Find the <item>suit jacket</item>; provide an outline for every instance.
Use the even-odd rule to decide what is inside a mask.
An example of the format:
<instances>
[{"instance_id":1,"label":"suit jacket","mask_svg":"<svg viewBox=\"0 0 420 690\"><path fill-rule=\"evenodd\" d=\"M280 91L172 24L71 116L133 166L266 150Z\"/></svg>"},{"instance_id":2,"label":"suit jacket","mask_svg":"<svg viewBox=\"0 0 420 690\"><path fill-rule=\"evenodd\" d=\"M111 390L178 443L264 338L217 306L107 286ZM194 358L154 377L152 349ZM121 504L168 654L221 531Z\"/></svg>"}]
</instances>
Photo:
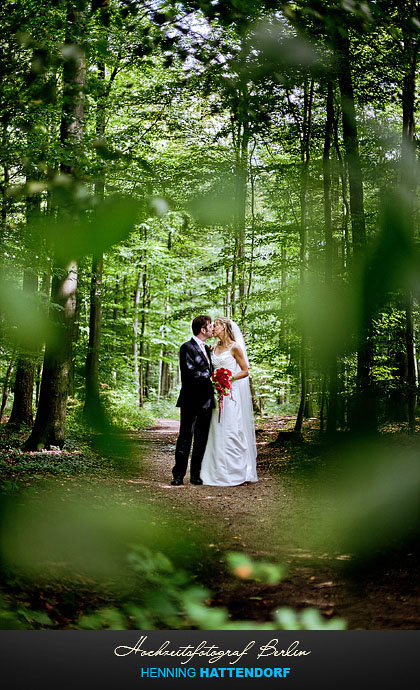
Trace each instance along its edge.
<instances>
[{"instance_id":1,"label":"suit jacket","mask_svg":"<svg viewBox=\"0 0 420 690\"><path fill-rule=\"evenodd\" d=\"M180 349L179 355L179 359L181 375L181 388L178 400L176 404L177 407L186 407L200 409L215 408L214 392L211 377L213 368L211 364L210 350L205 344L205 348L210 361L208 361L195 340L192 337L191 340L183 344Z\"/></svg>"}]
</instances>

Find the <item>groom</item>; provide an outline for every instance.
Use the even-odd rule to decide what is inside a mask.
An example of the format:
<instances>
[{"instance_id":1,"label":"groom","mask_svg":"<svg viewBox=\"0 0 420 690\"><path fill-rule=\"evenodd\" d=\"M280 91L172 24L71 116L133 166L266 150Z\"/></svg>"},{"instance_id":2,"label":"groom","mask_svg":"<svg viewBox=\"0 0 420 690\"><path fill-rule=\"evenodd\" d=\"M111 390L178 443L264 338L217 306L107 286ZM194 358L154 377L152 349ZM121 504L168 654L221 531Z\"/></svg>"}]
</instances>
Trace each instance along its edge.
<instances>
[{"instance_id":1,"label":"groom","mask_svg":"<svg viewBox=\"0 0 420 690\"><path fill-rule=\"evenodd\" d=\"M176 406L180 408L180 429L175 452L175 464L172 470L173 478L171 485L180 486L187 471L188 459L193 437L194 441L190 467L190 478L192 484L201 485L200 471L208 436L212 410L215 406L213 389L211 377L212 367L209 348L204 342L213 335L213 327L209 316L203 315L196 317L192 323L193 337L181 346L179 355L181 376L181 390Z\"/></svg>"}]
</instances>

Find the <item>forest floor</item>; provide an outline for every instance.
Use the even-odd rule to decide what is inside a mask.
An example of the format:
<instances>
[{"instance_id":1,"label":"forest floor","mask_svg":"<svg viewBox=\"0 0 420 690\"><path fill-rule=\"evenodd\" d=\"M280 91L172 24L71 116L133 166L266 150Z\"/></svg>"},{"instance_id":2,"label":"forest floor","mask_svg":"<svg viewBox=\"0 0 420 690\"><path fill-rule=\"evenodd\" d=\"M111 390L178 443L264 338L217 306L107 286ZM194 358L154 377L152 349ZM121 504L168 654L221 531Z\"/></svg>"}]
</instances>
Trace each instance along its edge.
<instances>
[{"instance_id":1,"label":"forest floor","mask_svg":"<svg viewBox=\"0 0 420 690\"><path fill-rule=\"evenodd\" d=\"M301 447L286 444L278 448L272 444L280 430L293 428L294 418L283 417L261 422L257 427L258 465L258 482L232 487L195 486L188 483L176 488L170 485L172 464L178 425L174 420L162 419L151 429L140 433L141 439L149 445L150 451L144 464L142 478L128 480L141 486L150 499L164 502L168 506L184 512L187 525L189 520L202 527L211 538L210 545L221 553L228 551L242 551L254 558L284 564L287 568L287 575L278 585L263 585L256 582L233 579L226 570L220 558L220 573L212 581L213 604L226 606L233 618L260 621L272 621L272 611L285 605L297 610L315 606L327 618L339 616L346 619L348 629L418 629L420 625L420 552L402 549L380 562L358 571L349 570L350 555L337 552L310 552L301 546L300 538L313 520L313 507L307 499L307 483L311 481L311 468L322 462L322 449L316 440L317 434L308 422L304 431L307 442ZM310 471L301 473L302 464Z\"/></svg>"},{"instance_id":2,"label":"forest floor","mask_svg":"<svg viewBox=\"0 0 420 690\"><path fill-rule=\"evenodd\" d=\"M78 488L87 489L91 504L106 502L106 494L101 495L102 488L116 497L121 507L145 506L168 534L170 540L194 540L198 534L204 549L211 554L211 565L206 570L206 558L202 560L204 571L196 573L197 579L211 590L208 604L227 607L232 620L272 621L273 610L286 606L298 611L310 607L317 608L326 620L337 617L344 618L349 629L420 629L420 550L411 545L361 568L351 568L351 554L305 547L305 535L315 520L314 496L308 491L313 475L325 461L326 449L320 442L314 421L306 423L303 444L277 446L272 443L280 430L293 428L293 417L277 417L257 424L258 482L234 487L195 486L187 482L178 488L170 485L178 421L160 418L151 429L129 434L131 461L125 466L117 461L106 465L106 450L102 450L102 460L95 451L92 463L79 474L69 470L89 450L69 444L67 450L30 454L17 450L3 440L0 444L0 478L3 482L3 493L20 495L22 487L36 496L45 478L39 470L39 458L60 467L59 473L48 478L71 497ZM8 603L23 603L37 609L47 606L48 614L58 628L71 627L86 605L83 597L77 602L78 612L62 609L63 592L22 591L10 579L2 594ZM255 580L233 577L226 563L225 554L232 551L246 553L251 559L284 565L287 571L279 584L269 585ZM24 461L28 464L22 479L15 471ZM107 603L98 599L97 606ZM44 500L40 491L39 502Z\"/></svg>"}]
</instances>

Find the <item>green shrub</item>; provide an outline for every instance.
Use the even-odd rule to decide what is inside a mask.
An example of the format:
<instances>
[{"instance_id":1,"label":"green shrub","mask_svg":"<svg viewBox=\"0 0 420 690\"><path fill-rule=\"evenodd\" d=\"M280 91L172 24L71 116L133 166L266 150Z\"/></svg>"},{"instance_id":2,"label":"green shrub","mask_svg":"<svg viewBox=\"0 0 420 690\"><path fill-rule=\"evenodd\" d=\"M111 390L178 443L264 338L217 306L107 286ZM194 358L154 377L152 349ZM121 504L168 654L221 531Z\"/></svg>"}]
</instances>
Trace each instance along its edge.
<instances>
[{"instance_id":1,"label":"green shrub","mask_svg":"<svg viewBox=\"0 0 420 690\"><path fill-rule=\"evenodd\" d=\"M304 630L335 629L344 629L346 625L343 619L324 620L317 609L307 609L298 613L288 608L283 608L274 612L272 621L261 623L249 620L239 621L232 621L226 608L209 606L210 591L202 586L192 583L187 573L175 567L166 556L143 547L135 547L128 556L129 569L134 577L134 587L131 600L122 602L119 608L105 607L80 618L77 627L85 629L144 629L148 630L166 628L173 629L236 630L242 629L267 630L289 629ZM264 562L254 561L244 554L230 551L226 557L232 573L243 579L253 578L271 585L278 584L285 572L284 567Z\"/></svg>"},{"instance_id":2,"label":"green shrub","mask_svg":"<svg viewBox=\"0 0 420 690\"><path fill-rule=\"evenodd\" d=\"M124 430L133 431L147 428L153 425L155 419L155 415L150 404L146 404L143 408L140 408L134 394L130 393L125 390L109 390L106 395L106 408L110 416L110 421L117 427Z\"/></svg>"}]
</instances>

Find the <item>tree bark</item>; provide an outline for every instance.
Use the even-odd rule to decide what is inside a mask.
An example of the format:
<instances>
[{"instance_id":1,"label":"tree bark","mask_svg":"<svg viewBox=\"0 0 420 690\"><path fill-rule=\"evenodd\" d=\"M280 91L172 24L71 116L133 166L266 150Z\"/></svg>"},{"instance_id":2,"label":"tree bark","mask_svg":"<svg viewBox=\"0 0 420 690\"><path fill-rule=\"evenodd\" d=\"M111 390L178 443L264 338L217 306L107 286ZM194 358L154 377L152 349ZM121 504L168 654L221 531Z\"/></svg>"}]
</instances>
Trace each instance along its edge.
<instances>
[{"instance_id":1,"label":"tree bark","mask_svg":"<svg viewBox=\"0 0 420 690\"><path fill-rule=\"evenodd\" d=\"M248 116L248 104L249 98L247 82L242 80L235 91L231 106L231 128L233 147L235 155L234 168L234 219L233 223L234 243L234 249L232 259L231 286L230 297L232 318L238 310L243 323L246 310L246 251L245 247L246 227L246 213L248 166L248 151L250 135ZM245 60L243 52L240 60Z\"/></svg>"},{"instance_id":2,"label":"tree bark","mask_svg":"<svg viewBox=\"0 0 420 690\"><path fill-rule=\"evenodd\" d=\"M414 236L414 219L415 197L417 182L417 171L415 129L415 111L416 75L419 46L419 40L414 40L413 31L409 28L404 38L404 62L406 69L403 78L402 98L403 120L401 161L401 181L404 194L404 200L407 206L406 213L411 236ZM415 336L413 314L413 296L411 290L407 290L404 297L405 307L405 335L407 362L407 385L408 423L409 433L415 433L415 415L417 400L417 388L418 384L416 355L415 350ZM413 1L410 5L410 17L413 16L415 9Z\"/></svg>"},{"instance_id":3,"label":"tree bark","mask_svg":"<svg viewBox=\"0 0 420 690\"><path fill-rule=\"evenodd\" d=\"M246 272L246 252L245 248L246 226L247 177L248 175L248 156L249 134L249 127L248 122L244 122L239 127L236 166L236 231L237 245L236 250L238 269L238 292L240 311L242 322L244 321L246 312L246 280L245 276Z\"/></svg>"},{"instance_id":4,"label":"tree bark","mask_svg":"<svg viewBox=\"0 0 420 690\"><path fill-rule=\"evenodd\" d=\"M146 349L145 342L145 336L147 317L149 312L151 299L150 297L148 283L148 271L147 258L144 254L143 259L142 273L141 292L141 313L140 322L139 345L139 405L142 409L144 405L144 398L148 396L150 369L150 364L148 360L145 373L145 353ZM145 247L147 243L147 230L143 229L143 241ZM171 240L169 234L168 241L168 247L169 249Z\"/></svg>"},{"instance_id":5,"label":"tree bark","mask_svg":"<svg viewBox=\"0 0 420 690\"><path fill-rule=\"evenodd\" d=\"M2 241L5 236L6 230L7 217L11 207L11 199L8 195L8 189L10 182L10 176L9 167L6 161L4 161L2 166L3 170L3 182L1 188L2 197L1 208L1 233ZM2 132L1 143L3 152L7 150L7 144L9 139L8 126L10 115L9 113L4 113L2 120Z\"/></svg>"},{"instance_id":6,"label":"tree bark","mask_svg":"<svg viewBox=\"0 0 420 690\"><path fill-rule=\"evenodd\" d=\"M118 330L118 316L119 310L118 306L119 302L120 282L120 276L121 275L117 274L116 278L114 294L114 303L112 315L113 325L113 341L112 345L113 355L113 361L115 364L116 358L117 334ZM114 366L112 372L112 379L114 390L117 386L117 372Z\"/></svg>"},{"instance_id":7,"label":"tree bark","mask_svg":"<svg viewBox=\"0 0 420 690\"><path fill-rule=\"evenodd\" d=\"M32 357L28 355L21 354L18 359L15 379L13 405L8 424L16 428L23 426L32 426L33 422L33 393L36 369L35 363Z\"/></svg>"},{"instance_id":8,"label":"tree bark","mask_svg":"<svg viewBox=\"0 0 420 690\"><path fill-rule=\"evenodd\" d=\"M146 347L145 339L146 319L146 315L150 312L151 304L151 296L148 288L147 279L146 266L143 278L143 305L141 322L140 343L140 363L139 367L140 373L140 382L141 408L144 404L144 397L149 397L149 392L151 375L151 371L149 346ZM146 364L146 366L144 365L146 353L148 357Z\"/></svg>"},{"instance_id":9,"label":"tree bark","mask_svg":"<svg viewBox=\"0 0 420 690\"><path fill-rule=\"evenodd\" d=\"M359 150L354 94L351 69L350 42L347 30L344 35L342 33L336 47L339 59L339 72L338 79L341 97L343 135L343 139L349 175L350 208L351 216L352 240L354 255L364 255L366 244L366 234L362 175Z\"/></svg>"},{"instance_id":10,"label":"tree bark","mask_svg":"<svg viewBox=\"0 0 420 690\"><path fill-rule=\"evenodd\" d=\"M326 113L326 118L323 157L323 179L324 201L324 218L326 251L325 262L325 280L331 294L332 293L333 277L333 245L332 222L331 179L331 165L330 154L332 143L334 120L334 105L333 101L334 89L333 83L329 80L327 84ZM327 430L327 434L334 434L336 430L337 420L337 357L335 353L330 356L326 366L327 372L324 378L322 399L324 404L327 383L328 379Z\"/></svg>"},{"instance_id":11,"label":"tree bark","mask_svg":"<svg viewBox=\"0 0 420 690\"><path fill-rule=\"evenodd\" d=\"M65 439L65 425L69 387L72 365L72 345L76 312L77 262L74 257L64 255L56 248L55 255L50 314L52 336L47 341L45 351L39 403L33 431L24 446L26 450L33 450L55 446L62 447ZM63 67L63 98L60 131L62 154L60 169L61 173L70 176L75 180L83 135L84 107L84 92L86 80L86 65L85 56L79 44L84 30L84 10L75 11L70 1L67 6L66 23L66 44L74 47L76 56L69 60L65 60Z\"/></svg>"},{"instance_id":12,"label":"tree bark","mask_svg":"<svg viewBox=\"0 0 420 690\"><path fill-rule=\"evenodd\" d=\"M8 424L17 428L24 426L32 426L33 422L33 393L36 369L35 352L31 349L30 351L20 352L17 360L13 404L11 413ZM27 266L24 273L23 286L24 293L29 296L34 295L38 289L38 279L34 270Z\"/></svg>"},{"instance_id":13,"label":"tree bark","mask_svg":"<svg viewBox=\"0 0 420 690\"><path fill-rule=\"evenodd\" d=\"M364 257L366 249L366 235L364 205L362 173L361 167L351 66L350 41L347 27L343 25L340 33L334 36L335 48L338 59L338 80L341 98L343 135L343 140L348 170L353 253L354 258L359 262ZM355 431L366 432L375 431L377 426L376 415L376 403L374 395L372 376L373 356L373 349L371 339L371 314L361 324L360 344L357 353L357 395L353 402L352 419L352 425Z\"/></svg>"},{"instance_id":14,"label":"tree bark","mask_svg":"<svg viewBox=\"0 0 420 690\"><path fill-rule=\"evenodd\" d=\"M14 399L9 424L18 428L23 425L32 426L33 422L33 393L36 369L36 358L37 354L32 348L24 352L20 352L17 360L14 390ZM26 204L25 253L25 267L23 279L23 291L29 299L38 293L38 278L35 266L36 243L37 239L34 235L31 224L36 216L40 211L40 196L27 197ZM27 182L31 177L27 176Z\"/></svg>"},{"instance_id":15,"label":"tree bark","mask_svg":"<svg viewBox=\"0 0 420 690\"><path fill-rule=\"evenodd\" d=\"M287 297L286 299L287 279L287 273L286 269L287 261L287 250L283 241L281 248L281 267L280 276L281 314L279 334L279 351L288 352L287 356L290 357L290 353L288 331L286 317ZM285 384L282 390L277 392L277 404L283 404L289 400L290 382L290 376L287 372ZM287 371L288 373L288 367L286 367Z\"/></svg>"},{"instance_id":16,"label":"tree bark","mask_svg":"<svg viewBox=\"0 0 420 690\"><path fill-rule=\"evenodd\" d=\"M38 407L40 394L40 390L42 377L43 365L41 362L37 367L36 374L36 380L35 378L36 384L36 407Z\"/></svg>"},{"instance_id":17,"label":"tree bark","mask_svg":"<svg viewBox=\"0 0 420 690\"><path fill-rule=\"evenodd\" d=\"M311 80L310 86L306 83L304 89L304 116L301 134L301 167L300 190L300 254L300 288L303 294L306 287L306 277L308 261L308 235L307 212L307 195L309 171L311 133L312 125L312 108L314 81ZM301 335L300 352L300 364L301 394L299 407L294 429L295 434L300 435L302 431L303 420L305 416L312 416L311 402L308 406L308 396L311 392L308 374L308 342L305 327Z\"/></svg>"},{"instance_id":18,"label":"tree bark","mask_svg":"<svg viewBox=\"0 0 420 690\"><path fill-rule=\"evenodd\" d=\"M47 342L44 360L39 403L33 430L25 445L25 450L34 450L51 447L62 447L65 439L65 424L69 384L72 362L72 340L76 307L77 265L75 261L70 261L64 268L66 275L65 281L54 275L52 286L52 318L55 338Z\"/></svg>"},{"instance_id":19,"label":"tree bark","mask_svg":"<svg viewBox=\"0 0 420 690\"><path fill-rule=\"evenodd\" d=\"M99 359L101 343L102 311L102 296L103 252L97 252L92 257L92 266L90 296L89 337L85 368L86 375L85 386L85 400L84 413L86 417L95 420L100 411L99 384ZM106 91L104 86L105 78L105 67L104 63L98 63L98 77L99 91L96 109L96 134L99 139L105 136L106 120ZM102 164L95 183L95 195L100 203L104 200L105 188L105 173Z\"/></svg>"},{"instance_id":20,"label":"tree bark","mask_svg":"<svg viewBox=\"0 0 420 690\"><path fill-rule=\"evenodd\" d=\"M12 359L9 364L8 368L6 372L5 379L3 387L3 391L1 408L0 413L0 424L3 420L3 417L7 402L10 388L10 382L14 367L14 359Z\"/></svg>"},{"instance_id":21,"label":"tree bark","mask_svg":"<svg viewBox=\"0 0 420 690\"><path fill-rule=\"evenodd\" d=\"M333 83L328 80L327 87L325 132L323 154L323 167L324 217L325 239L325 278L327 285L331 285L333 278L333 246L332 223L331 183L331 163L330 159L331 143L334 119L333 92Z\"/></svg>"},{"instance_id":22,"label":"tree bark","mask_svg":"<svg viewBox=\"0 0 420 690\"><path fill-rule=\"evenodd\" d=\"M248 281L246 293L246 299L244 302L242 312L242 319L245 321L247 311L252 287L254 264L255 241L256 229L255 197L255 175L252 168L252 158L254 154L256 146L256 141L255 139L249 161L250 183L251 226L251 244L248 271Z\"/></svg>"},{"instance_id":23,"label":"tree bark","mask_svg":"<svg viewBox=\"0 0 420 690\"><path fill-rule=\"evenodd\" d=\"M139 371L138 350L138 311L140 300L140 296L142 281L143 279L142 272L139 271L136 285L134 299L133 333L133 361L134 383L136 391L136 401L138 406L141 406L140 383Z\"/></svg>"},{"instance_id":24,"label":"tree bark","mask_svg":"<svg viewBox=\"0 0 420 690\"><path fill-rule=\"evenodd\" d=\"M102 289L103 255L101 252L92 256L92 272L90 294L89 335L88 350L86 360L85 404L84 409L85 414L89 417L94 416L99 409L100 404L99 393L99 356L101 344L102 300Z\"/></svg>"},{"instance_id":25,"label":"tree bark","mask_svg":"<svg viewBox=\"0 0 420 690\"><path fill-rule=\"evenodd\" d=\"M334 134L334 146L338 160L339 170L339 176L341 184L342 204L342 262L343 270L347 268L351 254L351 244L349 236L348 226L350 214L350 209L347 190L347 172L340 148L338 132L339 114L334 119L334 124L333 128Z\"/></svg>"}]
</instances>

